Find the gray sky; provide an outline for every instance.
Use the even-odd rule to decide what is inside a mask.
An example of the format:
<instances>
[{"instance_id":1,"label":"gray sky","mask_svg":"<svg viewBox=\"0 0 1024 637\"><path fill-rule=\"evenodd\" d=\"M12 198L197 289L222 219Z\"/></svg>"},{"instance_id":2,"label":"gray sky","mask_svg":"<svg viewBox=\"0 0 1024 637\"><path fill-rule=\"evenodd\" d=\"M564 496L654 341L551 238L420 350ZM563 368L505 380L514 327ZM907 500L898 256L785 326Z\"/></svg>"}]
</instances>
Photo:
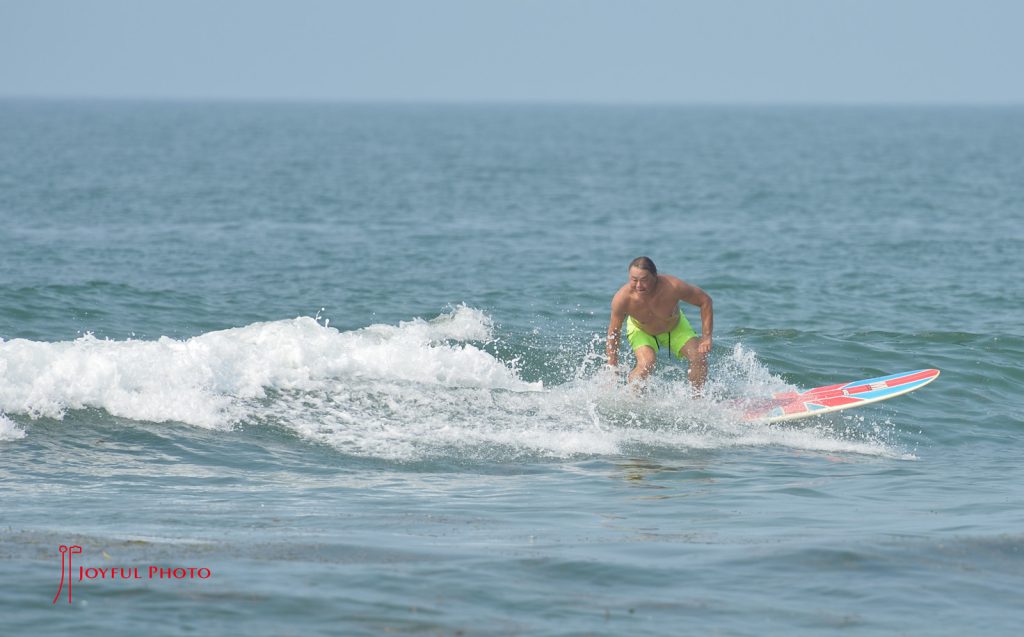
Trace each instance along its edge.
<instances>
[{"instance_id":1,"label":"gray sky","mask_svg":"<svg viewBox=\"0 0 1024 637\"><path fill-rule=\"evenodd\" d=\"M0 0L0 96L219 99L732 103L1024 103L1024 0L513 0L14 0Z\"/></svg>"}]
</instances>

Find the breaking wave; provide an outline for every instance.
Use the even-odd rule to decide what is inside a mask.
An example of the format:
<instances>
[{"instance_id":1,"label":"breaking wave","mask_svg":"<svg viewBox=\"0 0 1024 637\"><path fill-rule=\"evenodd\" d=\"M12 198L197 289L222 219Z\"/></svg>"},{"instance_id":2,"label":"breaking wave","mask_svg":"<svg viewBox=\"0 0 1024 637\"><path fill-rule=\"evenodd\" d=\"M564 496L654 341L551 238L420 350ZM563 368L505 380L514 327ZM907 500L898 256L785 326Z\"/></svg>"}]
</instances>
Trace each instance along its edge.
<instances>
[{"instance_id":1,"label":"breaking wave","mask_svg":"<svg viewBox=\"0 0 1024 637\"><path fill-rule=\"evenodd\" d=\"M186 340L110 341L86 335L69 342L0 341L0 440L15 440L27 434L11 417L63 419L70 410L97 409L131 421L178 422L198 427L227 430L257 426L279 427L352 455L406 461L443 457L474 460L646 453L653 448L703 449L775 445L825 452L904 456L876 426L870 432L848 417L817 421L812 427L744 423L735 401L789 388L741 345L717 356L704 397L695 399L681 369L668 367L640 394L622 385L620 373L593 363L594 340L576 359L580 369L566 375L571 381L548 387L540 381L524 381L516 356L503 361L486 346L495 341L493 321L480 310L459 306L431 320L415 319L395 325L380 324L342 332L315 318L302 317L207 333Z\"/></svg>"}]
</instances>

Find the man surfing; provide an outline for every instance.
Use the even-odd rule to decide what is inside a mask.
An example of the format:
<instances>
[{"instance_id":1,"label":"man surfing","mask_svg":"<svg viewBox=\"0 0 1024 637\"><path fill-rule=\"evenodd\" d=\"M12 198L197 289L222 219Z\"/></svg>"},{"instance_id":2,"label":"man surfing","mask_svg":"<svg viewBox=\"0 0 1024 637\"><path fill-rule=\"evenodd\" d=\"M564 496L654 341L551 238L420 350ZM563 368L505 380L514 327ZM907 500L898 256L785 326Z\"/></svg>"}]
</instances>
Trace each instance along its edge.
<instances>
[{"instance_id":1,"label":"man surfing","mask_svg":"<svg viewBox=\"0 0 1024 637\"><path fill-rule=\"evenodd\" d=\"M630 383L646 379L654 371L657 351L663 346L679 359L686 358L689 362L688 376L695 391L701 391L707 376L707 358L712 348L713 308L711 297L701 289L671 275L659 275L653 261L647 257L638 257L631 262L629 268L629 281L613 296L607 338L606 350L609 366L617 367L622 325L626 322L627 338L637 358L637 364L627 377ZM699 338L677 304L681 301L700 307L702 333Z\"/></svg>"}]
</instances>

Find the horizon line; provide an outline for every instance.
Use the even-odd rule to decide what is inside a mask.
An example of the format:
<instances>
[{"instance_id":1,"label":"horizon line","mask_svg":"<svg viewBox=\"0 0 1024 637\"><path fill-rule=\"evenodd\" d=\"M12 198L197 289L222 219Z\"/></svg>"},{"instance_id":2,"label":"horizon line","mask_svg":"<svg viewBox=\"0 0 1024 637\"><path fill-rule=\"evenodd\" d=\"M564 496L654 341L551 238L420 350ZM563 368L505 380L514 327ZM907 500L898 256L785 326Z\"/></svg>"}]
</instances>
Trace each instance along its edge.
<instances>
[{"instance_id":1,"label":"horizon line","mask_svg":"<svg viewBox=\"0 0 1024 637\"><path fill-rule=\"evenodd\" d=\"M751 107L857 107L893 108L914 107L942 108L965 107L1024 107L1024 100L831 100L827 99L813 100L718 100L704 99L682 100L626 100L539 98L421 98L367 97L319 97L221 96L71 95L0 94L0 101L43 102L97 102L134 103L306 105L393 106L512 106L535 107Z\"/></svg>"}]
</instances>

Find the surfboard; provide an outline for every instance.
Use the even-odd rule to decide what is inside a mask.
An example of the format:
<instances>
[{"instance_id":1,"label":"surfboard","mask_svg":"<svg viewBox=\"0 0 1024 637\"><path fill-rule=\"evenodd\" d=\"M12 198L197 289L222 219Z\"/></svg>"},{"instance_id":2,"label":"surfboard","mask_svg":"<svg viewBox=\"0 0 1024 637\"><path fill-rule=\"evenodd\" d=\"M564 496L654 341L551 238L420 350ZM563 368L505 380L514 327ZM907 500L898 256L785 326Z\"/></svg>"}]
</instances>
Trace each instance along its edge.
<instances>
[{"instance_id":1,"label":"surfboard","mask_svg":"<svg viewBox=\"0 0 1024 637\"><path fill-rule=\"evenodd\" d=\"M862 406L896 397L923 387L936 379L941 372L936 369L922 369L862 380L819 387L802 392L782 392L762 401L756 401L747 407L743 420L767 423L795 420Z\"/></svg>"}]
</instances>

